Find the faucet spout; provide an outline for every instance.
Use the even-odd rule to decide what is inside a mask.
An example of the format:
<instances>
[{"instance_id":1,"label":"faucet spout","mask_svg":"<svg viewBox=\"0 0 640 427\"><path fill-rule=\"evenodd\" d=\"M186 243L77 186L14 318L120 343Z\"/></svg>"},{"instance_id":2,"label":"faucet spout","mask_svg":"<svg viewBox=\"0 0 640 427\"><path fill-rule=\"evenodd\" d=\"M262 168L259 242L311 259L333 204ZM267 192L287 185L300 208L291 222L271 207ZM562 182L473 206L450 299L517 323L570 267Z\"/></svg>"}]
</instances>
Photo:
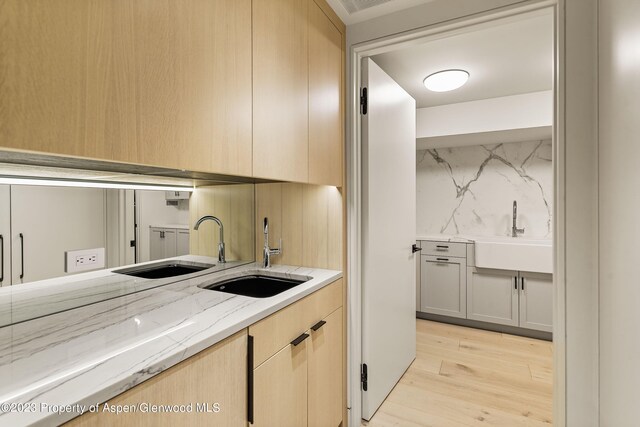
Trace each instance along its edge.
<instances>
[{"instance_id":1,"label":"faucet spout","mask_svg":"<svg viewBox=\"0 0 640 427\"><path fill-rule=\"evenodd\" d=\"M225 249L224 236L224 227L222 221L218 218L211 215L207 215L202 217L198 220L194 226L194 230L198 230L201 224L205 221L210 220L215 222L218 224L220 232L219 232L218 255L218 259L219 263L226 263Z\"/></svg>"}]
</instances>

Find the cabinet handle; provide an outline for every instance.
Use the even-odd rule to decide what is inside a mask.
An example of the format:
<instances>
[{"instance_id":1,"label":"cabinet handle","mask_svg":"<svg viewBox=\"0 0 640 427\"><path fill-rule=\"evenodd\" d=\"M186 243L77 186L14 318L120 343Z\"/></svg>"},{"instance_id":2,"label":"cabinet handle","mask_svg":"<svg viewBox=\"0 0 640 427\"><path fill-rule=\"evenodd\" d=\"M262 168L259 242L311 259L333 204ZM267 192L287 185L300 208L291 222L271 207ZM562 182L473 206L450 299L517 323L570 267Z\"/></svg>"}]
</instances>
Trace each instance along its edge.
<instances>
[{"instance_id":1,"label":"cabinet handle","mask_svg":"<svg viewBox=\"0 0 640 427\"><path fill-rule=\"evenodd\" d=\"M0 281L1 283L4 279L4 240L3 235L0 234Z\"/></svg>"},{"instance_id":2,"label":"cabinet handle","mask_svg":"<svg viewBox=\"0 0 640 427\"><path fill-rule=\"evenodd\" d=\"M521 290L524 291L525 280L524 277L521 277Z\"/></svg>"},{"instance_id":3,"label":"cabinet handle","mask_svg":"<svg viewBox=\"0 0 640 427\"><path fill-rule=\"evenodd\" d=\"M309 334L304 333L292 341L291 342L290 344L294 345L292 346L297 346L309 337Z\"/></svg>"},{"instance_id":4,"label":"cabinet handle","mask_svg":"<svg viewBox=\"0 0 640 427\"><path fill-rule=\"evenodd\" d=\"M517 277L514 277L514 288L517 292L518 288Z\"/></svg>"},{"instance_id":5,"label":"cabinet handle","mask_svg":"<svg viewBox=\"0 0 640 427\"><path fill-rule=\"evenodd\" d=\"M311 327L312 330L315 331L319 330L322 326L326 324L326 321L322 320L320 321Z\"/></svg>"},{"instance_id":6,"label":"cabinet handle","mask_svg":"<svg viewBox=\"0 0 640 427\"><path fill-rule=\"evenodd\" d=\"M23 233L19 233L19 235L21 246L21 273L19 277L21 279L25 278L24 277L24 238Z\"/></svg>"},{"instance_id":7,"label":"cabinet handle","mask_svg":"<svg viewBox=\"0 0 640 427\"><path fill-rule=\"evenodd\" d=\"M448 250L449 248L449 246L447 245L436 245L437 250Z\"/></svg>"},{"instance_id":8,"label":"cabinet handle","mask_svg":"<svg viewBox=\"0 0 640 427\"><path fill-rule=\"evenodd\" d=\"M447 258L436 258L437 261L443 261L447 262L450 260Z\"/></svg>"},{"instance_id":9,"label":"cabinet handle","mask_svg":"<svg viewBox=\"0 0 640 427\"><path fill-rule=\"evenodd\" d=\"M253 424L254 418L254 371L253 367L254 361L254 337L248 334L247 362L247 419L250 424Z\"/></svg>"}]
</instances>

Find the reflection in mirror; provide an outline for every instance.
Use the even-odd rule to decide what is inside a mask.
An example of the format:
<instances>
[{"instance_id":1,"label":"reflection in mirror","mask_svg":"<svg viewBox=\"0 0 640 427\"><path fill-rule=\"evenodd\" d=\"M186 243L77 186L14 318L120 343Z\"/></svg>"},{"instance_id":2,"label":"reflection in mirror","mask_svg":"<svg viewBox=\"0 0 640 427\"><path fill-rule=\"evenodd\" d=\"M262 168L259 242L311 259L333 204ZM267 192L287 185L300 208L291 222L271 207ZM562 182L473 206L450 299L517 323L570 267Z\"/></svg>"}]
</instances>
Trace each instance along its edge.
<instances>
[{"instance_id":1,"label":"reflection in mirror","mask_svg":"<svg viewBox=\"0 0 640 427\"><path fill-rule=\"evenodd\" d=\"M64 187L35 185L0 185L0 306L0 326L23 321L190 278L254 261L254 184L226 184L199 187L191 191L140 190L111 188ZM132 265L179 258L182 264L183 276L130 275L116 273L124 267L130 272ZM204 215L217 216L224 227L226 265L218 262L220 227L214 221L204 221L197 231L192 228L197 220Z\"/></svg>"}]
</instances>

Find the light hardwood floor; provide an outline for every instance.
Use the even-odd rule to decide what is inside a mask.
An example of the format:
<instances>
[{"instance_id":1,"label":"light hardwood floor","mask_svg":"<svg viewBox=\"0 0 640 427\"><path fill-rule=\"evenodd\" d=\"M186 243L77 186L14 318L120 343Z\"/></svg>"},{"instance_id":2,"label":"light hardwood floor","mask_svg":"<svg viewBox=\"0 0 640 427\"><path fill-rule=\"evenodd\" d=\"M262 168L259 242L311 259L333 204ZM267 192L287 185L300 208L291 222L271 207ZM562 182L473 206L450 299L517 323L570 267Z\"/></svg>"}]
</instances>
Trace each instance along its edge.
<instances>
[{"instance_id":1,"label":"light hardwood floor","mask_svg":"<svg viewBox=\"0 0 640 427\"><path fill-rule=\"evenodd\" d=\"M424 426L437 427L462 426L552 426L552 343L533 339L422 320L417 320L417 357L370 422L362 424L369 427L401 426L406 427Z\"/></svg>"}]
</instances>

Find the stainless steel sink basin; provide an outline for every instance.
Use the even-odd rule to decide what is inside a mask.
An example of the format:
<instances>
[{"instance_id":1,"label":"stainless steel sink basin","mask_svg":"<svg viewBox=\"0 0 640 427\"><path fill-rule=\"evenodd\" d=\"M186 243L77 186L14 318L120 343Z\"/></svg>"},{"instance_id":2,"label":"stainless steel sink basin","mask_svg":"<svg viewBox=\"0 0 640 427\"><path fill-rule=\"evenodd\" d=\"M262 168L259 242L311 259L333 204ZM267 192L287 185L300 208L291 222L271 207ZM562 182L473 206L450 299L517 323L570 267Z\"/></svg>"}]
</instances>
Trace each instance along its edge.
<instances>
[{"instance_id":1,"label":"stainless steel sink basin","mask_svg":"<svg viewBox=\"0 0 640 427\"><path fill-rule=\"evenodd\" d=\"M273 296L306 282L308 279L301 279L283 278L257 274L253 275L243 276L207 284L199 285L204 289L257 298L265 298Z\"/></svg>"},{"instance_id":2,"label":"stainless steel sink basin","mask_svg":"<svg viewBox=\"0 0 640 427\"><path fill-rule=\"evenodd\" d=\"M115 273L122 274L149 279L157 279L173 277L185 275L193 273L214 267L214 264L199 263L179 260L168 260L155 263L132 267L113 271Z\"/></svg>"}]
</instances>

